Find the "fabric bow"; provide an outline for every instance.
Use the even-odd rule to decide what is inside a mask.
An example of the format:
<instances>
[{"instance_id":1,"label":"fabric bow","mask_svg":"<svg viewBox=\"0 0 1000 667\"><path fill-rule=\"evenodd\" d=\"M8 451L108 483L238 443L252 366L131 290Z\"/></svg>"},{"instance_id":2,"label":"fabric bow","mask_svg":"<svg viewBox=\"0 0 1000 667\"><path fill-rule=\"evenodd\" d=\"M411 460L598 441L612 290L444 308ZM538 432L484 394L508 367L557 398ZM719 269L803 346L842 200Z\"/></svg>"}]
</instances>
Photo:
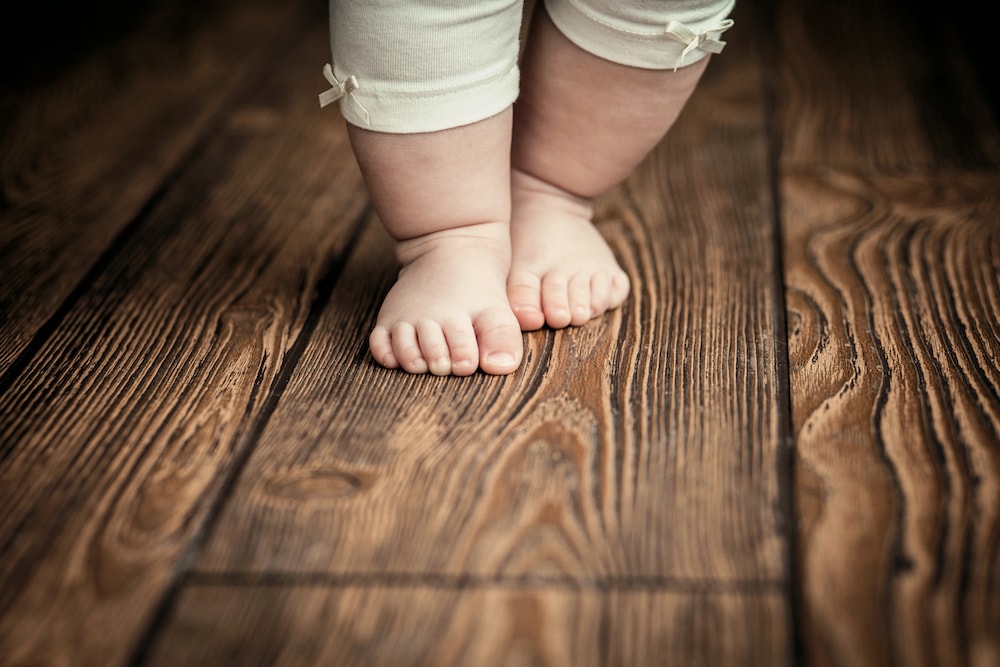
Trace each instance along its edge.
<instances>
[{"instance_id":1,"label":"fabric bow","mask_svg":"<svg viewBox=\"0 0 1000 667\"><path fill-rule=\"evenodd\" d=\"M363 118L366 124L370 124L370 117L367 109L351 94L359 88L359 85L356 77L352 75L347 77L344 81L338 80L330 64L326 64L323 69L323 74L332 87L319 95L319 103L321 108L346 97L354 104Z\"/></svg>"},{"instance_id":2,"label":"fabric bow","mask_svg":"<svg viewBox=\"0 0 1000 667\"><path fill-rule=\"evenodd\" d=\"M715 27L697 34L685 25L676 21L671 21L666 25L665 33L685 44L685 48L682 52L678 66L682 65L688 55L697 49L716 54L721 53L727 42L717 39L722 33L730 28L734 23L732 19L725 19Z\"/></svg>"}]
</instances>

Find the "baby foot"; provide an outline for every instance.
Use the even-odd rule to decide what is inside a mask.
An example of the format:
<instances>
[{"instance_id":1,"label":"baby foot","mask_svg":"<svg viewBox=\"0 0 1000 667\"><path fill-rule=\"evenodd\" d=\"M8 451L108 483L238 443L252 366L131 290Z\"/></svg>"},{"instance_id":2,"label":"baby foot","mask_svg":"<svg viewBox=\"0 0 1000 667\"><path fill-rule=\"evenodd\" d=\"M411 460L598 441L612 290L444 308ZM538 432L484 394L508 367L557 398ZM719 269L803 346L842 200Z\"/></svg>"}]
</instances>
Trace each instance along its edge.
<instances>
[{"instance_id":1,"label":"baby foot","mask_svg":"<svg viewBox=\"0 0 1000 667\"><path fill-rule=\"evenodd\" d=\"M402 368L411 373L431 373L435 375L470 375L478 368L489 374L509 374L517 368L524 354L521 331L507 301L505 283L509 261L506 224L487 223L433 234L397 244L397 252L404 266L396 283L385 298L369 340L370 350L374 358L386 368Z\"/></svg>"},{"instance_id":2,"label":"baby foot","mask_svg":"<svg viewBox=\"0 0 1000 667\"><path fill-rule=\"evenodd\" d=\"M592 208L588 200L576 197L557 187L514 169L512 173L513 214L511 227L512 263L507 285L509 304L524 331L539 329L546 324L553 328L581 325L622 304L629 293L630 283L607 244L591 221Z\"/></svg>"}]
</instances>

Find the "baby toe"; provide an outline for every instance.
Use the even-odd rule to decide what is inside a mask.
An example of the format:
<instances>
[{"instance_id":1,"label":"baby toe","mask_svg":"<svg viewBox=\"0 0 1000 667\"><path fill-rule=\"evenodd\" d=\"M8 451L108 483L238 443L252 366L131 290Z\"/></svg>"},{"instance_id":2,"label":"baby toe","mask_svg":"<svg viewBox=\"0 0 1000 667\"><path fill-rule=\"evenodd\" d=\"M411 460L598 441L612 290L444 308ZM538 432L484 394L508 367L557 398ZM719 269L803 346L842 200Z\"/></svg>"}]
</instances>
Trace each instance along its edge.
<instances>
[{"instance_id":1,"label":"baby toe","mask_svg":"<svg viewBox=\"0 0 1000 667\"><path fill-rule=\"evenodd\" d=\"M427 363L423 357L418 341L415 327L407 322L401 322L394 325L391 329L391 338L393 352L401 367L408 372L416 374L426 373L428 369Z\"/></svg>"},{"instance_id":2,"label":"baby toe","mask_svg":"<svg viewBox=\"0 0 1000 667\"><path fill-rule=\"evenodd\" d=\"M508 374L516 370L523 356L523 342L519 322L507 308L494 308L483 312L476 319L474 323L477 339L479 344L480 366L484 372L496 375Z\"/></svg>"},{"instance_id":3,"label":"baby toe","mask_svg":"<svg viewBox=\"0 0 1000 667\"><path fill-rule=\"evenodd\" d=\"M386 327L380 325L375 327L369 337L369 346L372 356L378 363L387 368L392 369L399 368L400 365L393 352L390 333Z\"/></svg>"},{"instance_id":4,"label":"baby toe","mask_svg":"<svg viewBox=\"0 0 1000 667\"><path fill-rule=\"evenodd\" d=\"M553 328L564 328L572 322L568 291L568 280L561 274L555 273L546 275L543 279L541 293L543 310L547 324Z\"/></svg>"},{"instance_id":5,"label":"baby toe","mask_svg":"<svg viewBox=\"0 0 1000 667\"><path fill-rule=\"evenodd\" d=\"M451 360L448 345L442 327L436 322L428 319L424 319L417 322L416 327L417 340L421 351L421 356L426 362L430 373L437 375L449 375L451 371Z\"/></svg>"},{"instance_id":6,"label":"baby toe","mask_svg":"<svg viewBox=\"0 0 1000 667\"><path fill-rule=\"evenodd\" d=\"M478 366L479 356L479 348L471 321L449 321L442 327L450 353L450 372L457 376L466 376L474 373Z\"/></svg>"},{"instance_id":7,"label":"baby toe","mask_svg":"<svg viewBox=\"0 0 1000 667\"><path fill-rule=\"evenodd\" d=\"M585 324L592 317L591 296L591 288L590 290L591 279L589 274L576 274L570 279L567 290L571 316L571 325L578 326Z\"/></svg>"},{"instance_id":8,"label":"baby toe","mask_svg":"<svg viewBox=\"0 0 1000 667\"><path fill-rule=\"evenodd\" d=\"M596 317L607 311L611 306L611 278L609 274L605 272L598 272L591 278L590 285L590 301L592 317Z\"/></svg>"},{"instance_id":9,"label":"baby toe","mask_svg":"<svg viewBox=\"0 0 1000 667\"><path fill-rule=\"evenodd\" d=\"M630 291L630 281L627 274L621 271L618 271L611 275L611 298L609 303L609 307L618 307L624 302Z\"/></svg>"},{"instance_id":10,"label":"baby toe","mask_svg":"<svg viewBox=\"0 0 1000 667\"><path fill-rule=\"evenodd\" d=\"M541 303L541 280L536 274L525 271L512 271L507 284L507 293L510 306L522 330L528 331L540 329L546 323Z\"/></svg>"}]
</instances>

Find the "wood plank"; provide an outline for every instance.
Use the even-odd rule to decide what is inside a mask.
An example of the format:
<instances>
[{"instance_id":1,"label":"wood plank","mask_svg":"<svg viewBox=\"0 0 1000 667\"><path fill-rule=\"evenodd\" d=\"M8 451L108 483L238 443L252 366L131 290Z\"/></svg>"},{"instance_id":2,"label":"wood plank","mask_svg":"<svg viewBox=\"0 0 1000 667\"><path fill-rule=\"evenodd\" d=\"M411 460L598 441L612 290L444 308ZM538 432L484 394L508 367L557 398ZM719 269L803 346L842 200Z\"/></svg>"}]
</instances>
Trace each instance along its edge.
<instances>
[{"instance_id":1,"label":"wood plank","mask_svg":"<svg viewBox=\"0 0 1000 667\"><path fill-rule=\"evenodd\" d=\"M397 667L404 665L489 667L505 665L539 665L571 667L626 665L716 666L735 665L786 666L787 625L782 595L554 590L496 589L452 590L421 587L353 586L331 587L259 586L235 587L225 584L187 587L146 663L150 666L244 664Z\"/></svg>"},{"instance_id":2,"label":"wood plank","mask_svg":"<svg viewBox=\"0 0 1000 667\"><path fill-rule=\"evenodd\" d=\"M783 178L793 415L797 452L796 490L803 578L802 637L811 665L997 665L1000 658L1000 416L1000 179L995 172L885 173L817 167L790 172Z\"/></svg>"},{"instance_id":3,"label":"wood plank","mask_svg":"<svg viewBox=\"0 0 1000 667\"><path fill-rule=\"evenodd\" d=\"M769 51L777 78L771 80L784 177L781 185L790 344L793 426L796 433L796 494L801 572L801 645L811 665L946 664L997 664L1000 655L990 630L1000 626L1000 603L995 592L1000 534L997 438L996 217L1000 131L970 56L967 2L933 10L904 3L778 3L769 19L778 37Z\"/></svg>"},{"instance_id":4,"label":"wood plank","mask_svg":"<svg viewBox=\"0 0 1000 667\"><path fill-rule=\"evenodd\" d=\"M670 138L604 206L598 220L635 279L636 291L622 310L575 330L528 334L525 367L509 378L472 377L467 379L415 377L378 368L367 357L365 339L395 269L386 235L374 231L361 242L279 406L221 517L198 567L201 572L318 572L336 574L404 573L570 581L783 581L786 574L778 486L779 429L775 351L777 294L759 79L752 44L733 38L733 55L714 64Z\"/></svg>"},{"instance_id":5,"label":"wood plank","mask_svg":"<svg viewBox=\"0 0 1000 667\"><path fill-rule=\"evenodd\" d=\"M322 22L270 70L259 71L259 90L230 113L226 123L104 268L0 401L0 442L4 442L0 487L0 664L120 665L135 646L229 481L291 369L347 249L368 202L341 123L319 109L314 94L324 86L316 66L328 58L327 30Z\"/></svg>"},{"instance_id":6,"label":"wood plank","mask_svg":"<svg viewBox=\"0 0 1000 667\"><path fill-rule=\"evenodd\" d=\"M31 342L109 248L191 153L220 123L220 114L229 100L257 81L269 60L288 46L309 14L300 3L290 3L277 10L273 3L253 2L216 3L193 14L191 4L159 3L135 32L99 49L45 83L23 90L12 83L2 86L0 145L0 261L5 273L0 285L0 391L9 384L13 363L31 346Z\"/></svg>"},{"instance_id":7,"label":"wood plank","mask_svg":"<svg viewBox=\"0 0 1000 667\"><path fill-rule=\"evenodd\" d=\"M838 165L868 164L885 168L946 165L969 167L1000 164L1000 133L975 71L962 49L970 40L970 19L982 10L957 2L948 6L903 2L824 2L820 0L779 0L762 4L761 32L774 37L763 44L771 65L769 82L774 103L774 122L781 144L780 161L786 165L821 162Z\"/></svg>"}]
</instances>

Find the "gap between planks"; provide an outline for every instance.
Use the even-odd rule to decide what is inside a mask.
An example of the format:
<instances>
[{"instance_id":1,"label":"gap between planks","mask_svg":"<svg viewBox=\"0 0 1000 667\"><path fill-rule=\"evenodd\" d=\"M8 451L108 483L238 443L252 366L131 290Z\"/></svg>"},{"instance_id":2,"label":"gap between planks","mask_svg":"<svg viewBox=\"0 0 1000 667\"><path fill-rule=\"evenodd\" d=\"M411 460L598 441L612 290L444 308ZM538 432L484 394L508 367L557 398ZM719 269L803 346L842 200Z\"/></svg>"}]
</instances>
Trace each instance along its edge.
<instances>
[{"instance_id":1,"label":"gap between planks","mask_svg":"<svg viewBox=\"0 0 1000 667\"><path fill-rule=\"evenodd\" d=\"M495 588L535 590L628 591L673 592L688 594L754 594L786 591L790 582L782 579L724 580L646 576L583 578L548 576L485 576L467 575L451 576L442 574L394 572L333 574L324 572L250 572L228 571L216 572L196 570L187 575L184 584L194 586L272 587L276 586L333 588L350 587L422 587L449 590Z\"/></svg>"}]
</instances>

